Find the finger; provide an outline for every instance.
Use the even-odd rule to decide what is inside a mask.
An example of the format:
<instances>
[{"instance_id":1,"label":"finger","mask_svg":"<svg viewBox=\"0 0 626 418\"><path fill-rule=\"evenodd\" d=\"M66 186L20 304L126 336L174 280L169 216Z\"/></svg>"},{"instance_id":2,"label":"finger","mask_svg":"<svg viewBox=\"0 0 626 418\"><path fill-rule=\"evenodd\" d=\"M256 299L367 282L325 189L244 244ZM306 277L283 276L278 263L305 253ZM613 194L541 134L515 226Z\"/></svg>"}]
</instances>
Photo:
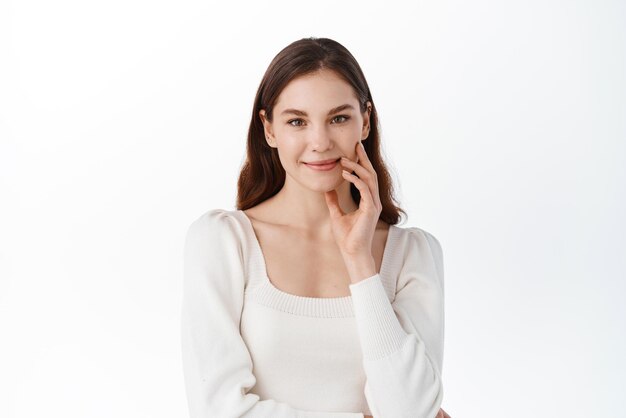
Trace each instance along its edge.
<instances>
[{"instance_id":1,"label":"finger","mask_svg":"<svg viewBox=\"0 0 626 418\"><path fill-rule=\"evenodd\" d=\"M356 186L359 191L361 196L361 200L362 204L358 205L360 209L376 211L376 207L374 203L370 189L366 183L353 174L350 173L345 170L342 170L342 174L345 179L351 182Z\"/></svg>"},{"instance_id":2,"label":"finger","mask_svg":"<svg viewBox=\"0 0 626 418\"><path fill-rule=\"evenodd\" d=\"M344 215L344 213L338 203L338 196L336 190L332 190L324 193L327 205L328 206L331 218L338 218Z\"/></svg>"},{"instance_id":3,"label":"finger","mask_svg":"<svg viewBox=\"0 0 626 418\"><path fill-rule=\"evenodd\" d=\"M355 172L359 178L365 182L369 188L372 196L375 207L383 208L381 202L380 204L380 199L378 181L376 173L373 169L370 171L365 167L359 164L344 157L341 160L342 165L348 169Z\"/></svg>"},{"instance_id":4,"label":"finger","mask_svg":"<svg viewBox=\"0 0 626 418\"><path fill-rule=\"evenodd\" d=\"M360 140L357 146L357 155L358 155L362 165L366 167L369 171L370 170L375 173L374 167L373 166L368 156L366 151L365 151L363 143Z\"/></svg>"},{"instance_id":5,"label":"finger","mask_svg":"<svg viewBox=\"0 0 626 418\"><path fill-rule=\"evenodd\" d=\"M378 188L378 183L376 178L364 167L344 157L341 160L342 165L346 168L348 172L354 171L359 178L366 183L372 196L374 202L376 206L380 200Z\"/></svg>"},{"instance_id":6,"label":"finger","mask_svg":"<svg viewBox=\"0 0 626 418\"><path fill-rule=\"evenodd\" d=\"M357 157L360 157L360 165L365 168L372 178L373 179L372 184L375 184L378 190L378 175L373 166L365 150L362 142L359 142L357 146ZM378 191L376 190L376 195L378 195Z\"/></svg>"},{"instance_id":7,"label":"finger","mask_svg":"<svg viewBox=\"0 0 626 418\"><path fill-rule=\"evenodd\" d=\"M345 168L348 168L357 173L357 175L367 183L377 182L376 176L373 176L371 172L368 169L354 161L351 160L343 156L340 161Z\"/></svg>"}]
</instances>

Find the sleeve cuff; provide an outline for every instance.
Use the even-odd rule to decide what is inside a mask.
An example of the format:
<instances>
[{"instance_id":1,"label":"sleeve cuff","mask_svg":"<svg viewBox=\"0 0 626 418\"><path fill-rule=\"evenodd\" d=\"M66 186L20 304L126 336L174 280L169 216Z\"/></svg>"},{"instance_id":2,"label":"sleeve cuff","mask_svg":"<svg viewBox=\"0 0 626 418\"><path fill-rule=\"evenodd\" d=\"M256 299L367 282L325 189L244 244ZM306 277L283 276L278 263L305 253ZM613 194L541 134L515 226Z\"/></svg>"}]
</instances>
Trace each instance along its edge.
<instances>
[{"instance_id":1,"label":"sleeve cuff","mask_svg":"<svg viewBox=\"0 0 626 418\"><path fill-rule=\"evenodd\" d=\"M400 349L408 336L402 327L395 313L382 284L379 273L349 286L351 293L354 312L364 360L375 360L386 356Z\"/></svg>"}]
</instances>

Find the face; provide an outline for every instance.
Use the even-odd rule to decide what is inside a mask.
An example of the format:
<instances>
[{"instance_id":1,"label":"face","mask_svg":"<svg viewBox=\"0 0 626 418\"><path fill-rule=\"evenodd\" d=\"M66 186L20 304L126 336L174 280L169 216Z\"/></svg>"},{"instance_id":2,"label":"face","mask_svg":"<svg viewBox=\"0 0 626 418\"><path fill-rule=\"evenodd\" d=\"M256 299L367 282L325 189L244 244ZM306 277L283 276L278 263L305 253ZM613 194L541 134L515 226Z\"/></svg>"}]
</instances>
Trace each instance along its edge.
<instances>
[{"instance_id":1,"label":"face","mask_svg":"<svg viewBox=\"0 0 626 418\"><path fill-rule=\"evenodd\" d=\"M333 71L325 69L315 73L299 77L291 81L281 92L274 107L272 124L265 119L265 111L261 110L259 114L264 125L266 140L269 145L277 149L280 160L287 175L286 181L295 180L303 186L321 192L333 190L346 180L341 176L342 166L338 161L330 170L317 170L306 164L330 159L334 161L344 156L354 161L357 161L356 144L368 136L370 127L369 120L371 109L371 103L367 101L367 110L361 114L358 100L352 87Z\"/></svg>"}]
</instances>

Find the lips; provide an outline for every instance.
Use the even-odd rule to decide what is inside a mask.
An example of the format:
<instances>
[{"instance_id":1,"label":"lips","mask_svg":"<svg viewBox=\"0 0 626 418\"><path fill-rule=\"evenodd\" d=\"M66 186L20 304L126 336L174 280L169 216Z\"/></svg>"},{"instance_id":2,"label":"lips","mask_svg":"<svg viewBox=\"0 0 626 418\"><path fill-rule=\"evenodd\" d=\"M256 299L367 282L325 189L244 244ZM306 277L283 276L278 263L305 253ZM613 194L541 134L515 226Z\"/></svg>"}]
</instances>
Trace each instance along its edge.
<instances>
[{"instance_id":1,"label":"lips","mask_svg":"<svg viewBox=\"0 0 626 418\"><path fill-rule=\"evenodd\" d=\"M340 158L336 158L338 159L330 159L312 162L307 162L304 164L313 165L325 165L330 164L336 162L340 160Z\"/></svg>"},{"instance_id":2,"label":"lips","mask_svg":"<svg viewBox=\"0 0 626 418\"><path fill-rule=\"evenodd\" d=\"M340 159L329 159L331 160L326 160L318 161L310 163L304 163L307 167L313 170L318 171L324 171L322 172L334 170L333 169L337 166Z\"/></svg>"}]
</instances>

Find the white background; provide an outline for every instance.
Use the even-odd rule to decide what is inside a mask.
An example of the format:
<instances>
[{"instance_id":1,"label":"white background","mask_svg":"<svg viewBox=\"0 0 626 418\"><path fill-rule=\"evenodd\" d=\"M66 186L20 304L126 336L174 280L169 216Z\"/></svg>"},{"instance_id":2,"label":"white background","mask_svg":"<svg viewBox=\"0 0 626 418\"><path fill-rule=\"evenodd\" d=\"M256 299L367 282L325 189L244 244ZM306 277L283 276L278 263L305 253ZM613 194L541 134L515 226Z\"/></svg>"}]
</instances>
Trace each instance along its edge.
<instances>
[{"instance_id":1,"label":"white background","mask_svg":"<svg viewBox=\"0 0 626 418\"><path fill-rule=\"evenodd\" d=\"M182 377L179 332L183 238L189 223L210 208L235 209L236 178L244 158L245 140L256 89L269 62L286 45L305 36L330 37L348 47L363 68L379 111L385 155L395 180L400 204L410 215L404 226L419 226L438 237L444 250L446 301L443 408L454 418L493 417L624 417L626 250L626 3L617 1L543 1L293 2L121 1L19 1L0 2L0 416L9 418L62 417L185 417L187 409Z\"/></svg>"}]
</instances>

